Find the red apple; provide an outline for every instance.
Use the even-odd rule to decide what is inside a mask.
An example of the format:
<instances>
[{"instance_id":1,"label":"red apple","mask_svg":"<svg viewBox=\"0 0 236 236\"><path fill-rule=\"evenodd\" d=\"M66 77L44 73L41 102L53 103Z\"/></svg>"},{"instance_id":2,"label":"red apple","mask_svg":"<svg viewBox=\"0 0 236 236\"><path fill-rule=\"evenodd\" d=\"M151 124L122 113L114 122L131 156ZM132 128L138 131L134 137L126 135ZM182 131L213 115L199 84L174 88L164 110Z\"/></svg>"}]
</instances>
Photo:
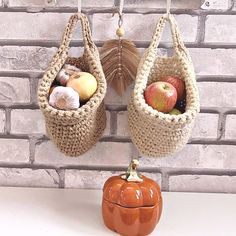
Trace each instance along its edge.
<instances>
[{"instance_id":1,"label":"red apple","mask_svg":"<svg viewBox=\"0 0 236 236\"><path fill-rule=\"evenodd\" d=\"M180 100L185 98L185 84L183 80L176 76L167 76L160 79L160 81L161 81L169 83L174 86L177 92L177 100Z\"/></svg>"},{"instance_id":2,"label":"red apple","mask_svg":"<svg viewBox=\"0 0 236 236\"><path fill-rule=\"evenodd\" d=\"M170 84L166 82L154 82L147 87L144 93L145 100L147 104L151 106L153 108L159 111L159 112L163 112L167 113L171 111L174 107L176 103L177 99L177 92L175 88Z\"/></svg>"}]
</instances>

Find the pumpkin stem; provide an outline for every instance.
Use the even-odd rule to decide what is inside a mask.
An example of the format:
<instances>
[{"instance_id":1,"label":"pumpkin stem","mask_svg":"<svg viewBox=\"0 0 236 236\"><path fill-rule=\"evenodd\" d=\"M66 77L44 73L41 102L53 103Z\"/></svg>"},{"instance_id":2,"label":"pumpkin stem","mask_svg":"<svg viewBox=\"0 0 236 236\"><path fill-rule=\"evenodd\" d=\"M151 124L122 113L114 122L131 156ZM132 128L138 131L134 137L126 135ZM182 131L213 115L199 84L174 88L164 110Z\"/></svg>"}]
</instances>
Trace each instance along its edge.
<instances>
[{"instance_id":1,"label":"pumpkin stem","mask_svg":"<svg viewBox=\"0 0 236 236\"><path fill-rule=\"evenodd\" d=\"M122 175L121 174L121 178L127 180L129 182L143 182L143 178L142 180L141 176L137 171L137 167L139 163L140 162L136 159L133 159L130 164L126 173Z\"/></svg>"}]
</instances>

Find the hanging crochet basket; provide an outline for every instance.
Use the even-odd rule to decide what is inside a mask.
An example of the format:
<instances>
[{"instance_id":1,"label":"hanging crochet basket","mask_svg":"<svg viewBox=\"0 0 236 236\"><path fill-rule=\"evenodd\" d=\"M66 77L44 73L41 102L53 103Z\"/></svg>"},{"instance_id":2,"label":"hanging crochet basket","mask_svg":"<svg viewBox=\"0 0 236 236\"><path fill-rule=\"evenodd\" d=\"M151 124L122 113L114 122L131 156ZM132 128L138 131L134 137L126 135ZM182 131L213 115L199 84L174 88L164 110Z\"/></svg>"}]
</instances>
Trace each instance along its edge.
<instances>
[{"instance_id":1,"label":"hanging crochet basket","mask_svg":"<svg viewBox=\"0 0 236 236\"><path fill-rule=\"evenodd\" d=\"M44 75L38 91L39 106L45 117L46 128L49 136L62 153L69 156L77 156L82 154L91 148L100 138L106 126L106 119L105 108L103 100L106 92L106 81L101 66L97 49L91 38L91 34L87 17L84 14L78 13L71 16L65 30L61 44L58 51L52 60L47 70ZM68 63L76 66L84 71L92 74L96 78L98 85L97 91L87 103L76 110L69 111L59 110L50 106L48 100L50 88L57 74L65 63ZM78 58L74 58L68 57L69 45L78 21L81 21L84 46L84 52L82 57Z\"/></svg>"},{"instance_id":2,"label":"hanging crochet basket","mask_svg":"<svg viewBox=\"0 0 236 236\"><path fill-rule=\"evenodd\" d=\"M141 153L147 156L156 157L160 157L172 154L182 149L190 137L196 116L199 111L199 99L194 70L191 59L186 49L180 36L176 22L173 16L168 14L165 14L159 19L149 48L145 51L144 55L140 62L138 70L134 89L128 108L128 117L131 136L133 142ZM159 112L146 103L144 97L144 91L148 85L159 80L160 78L166 76L178 76L184 80L186 89L186 108L184 113L179 115L172 115ZM157 50L163 31L164 26L168 20L169 21L173 40L174 49L174 53L172 57L161 57L157 56Z\"/></svg>"}]
</instances>

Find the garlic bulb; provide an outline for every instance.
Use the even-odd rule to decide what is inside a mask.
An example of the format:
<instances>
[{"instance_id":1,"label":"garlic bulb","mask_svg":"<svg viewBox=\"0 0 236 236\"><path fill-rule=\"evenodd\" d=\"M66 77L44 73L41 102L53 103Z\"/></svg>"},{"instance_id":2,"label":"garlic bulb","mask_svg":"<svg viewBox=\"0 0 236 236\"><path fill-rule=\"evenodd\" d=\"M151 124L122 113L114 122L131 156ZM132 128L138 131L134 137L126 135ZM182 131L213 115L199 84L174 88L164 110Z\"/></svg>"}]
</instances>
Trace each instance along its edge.
<instances>
[{"instance_id":1,"label":"garlic bulb","mask_svg":"<svg viewBox=\"0 0 236 236\"><path fill-rule=\"evenodd\" d=\"M61 69L58 74L57 73L56 79L61 85L65 86L70 77L70 75L65 69Z\"/></svg>"},{"instance_id":2,"label":"garlic bulb","mask_svg":"<svg viewBox=\"0 0 236 236\"><path fill-rule=\"evenodd\" d=\"M78 109L80 105L79 100L79 94L73 89L69 87L65 87L59 86L55 88L54 88L49 98L49 104L54 107L63 110L69 110Z\"/></svg>"}]
</instances>

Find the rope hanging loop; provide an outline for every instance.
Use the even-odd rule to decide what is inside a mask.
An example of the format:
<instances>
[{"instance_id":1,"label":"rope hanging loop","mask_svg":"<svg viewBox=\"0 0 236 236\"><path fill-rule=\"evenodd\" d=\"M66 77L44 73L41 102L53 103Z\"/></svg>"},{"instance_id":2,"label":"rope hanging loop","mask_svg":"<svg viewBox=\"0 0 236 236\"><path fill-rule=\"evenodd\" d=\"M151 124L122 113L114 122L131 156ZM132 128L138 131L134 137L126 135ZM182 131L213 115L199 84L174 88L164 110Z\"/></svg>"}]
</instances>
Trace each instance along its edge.
<instances>
[{"instance_id":1,"label":"rope hanging loop","mask_svg":"<svg viewBox=\"0 0 236 236\"><path fill-rule=\"evenodd\" d=\"M78 6L77 4L78 12L79 13L81 13L82 5L82 1L80 0L78 0Z\"/></svg>"},{"instance_id":2,"label":"rope hanging loop","mask_svg":"<svg viewBox=\"0 0 236 236\"><path fill-rule=\"evenodd\" d=\"M170 13L171 4L171 0L167 0L166 13L167 19L169 19Z\"/></svg>"}]
</instances>

